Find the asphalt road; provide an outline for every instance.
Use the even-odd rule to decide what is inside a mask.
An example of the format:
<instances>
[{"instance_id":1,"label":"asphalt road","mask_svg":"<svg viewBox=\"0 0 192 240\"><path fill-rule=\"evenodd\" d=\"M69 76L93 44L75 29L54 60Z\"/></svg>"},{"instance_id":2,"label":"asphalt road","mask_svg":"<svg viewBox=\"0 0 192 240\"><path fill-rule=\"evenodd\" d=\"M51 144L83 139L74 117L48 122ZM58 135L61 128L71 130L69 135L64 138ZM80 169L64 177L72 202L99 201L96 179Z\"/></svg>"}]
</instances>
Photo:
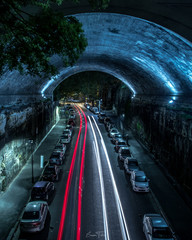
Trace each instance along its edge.
<instances>
[{"instance_id":1,"label":"asphalt road","mask_svg":"<svg viewBox=\"0 0 192 240\"><path fill-rule=\"evenodd\" d=\"M83 183L80 196L82 201L80 217L81 221L80 234L80 239L84 240L88 239L105 239L118 240L122 239L135 240L141 240L145 239L142 229L142 218L145 213L163 213L169 219L180 240L191 240L190 220L191 212L186 210L187 208L181 205L182 199L171 189L161 171L134 139L130 139L131 150L137 158L142 169L144 169L150 179L151 191L148 193L136 193L132 190L130 182L130 176L126 174L123 168L122 163L118 161L114 146L111 142L106 132L104 124L98 123L97 116L82 108L87 117L87 132L85 150L85 157ZM55 183L56 189L55 195L50 203L50 214L47 219L45 230L41 233L29 235L20 235L20 239L46 239L53 240L58 239L58 231L62 228L61 239L77 239L77 220L79 215L78 206L80 171L82 160L82 155L85 133L85 120L81 112L82 122L82 127L81 129L78 113L71 143L67 147L65 163L62 167L62 174L59 181ZM63 206L66 205L66 211L63 225L61 228ZM180 208L180 217L186 216L186 221L178 219L176 210ZM68 180L70 184L67 192L66 192ZM71 166L74 158L74 165L71 172ZM74 150L77 143L78 145L74 154ZM105 151L105 146L107 151L108 158ZM68 178L71 173L70 182ZM62 204L67 200L67 204ZM170 201L174 202L170 206Z\"/></svg>"}]
</instances>

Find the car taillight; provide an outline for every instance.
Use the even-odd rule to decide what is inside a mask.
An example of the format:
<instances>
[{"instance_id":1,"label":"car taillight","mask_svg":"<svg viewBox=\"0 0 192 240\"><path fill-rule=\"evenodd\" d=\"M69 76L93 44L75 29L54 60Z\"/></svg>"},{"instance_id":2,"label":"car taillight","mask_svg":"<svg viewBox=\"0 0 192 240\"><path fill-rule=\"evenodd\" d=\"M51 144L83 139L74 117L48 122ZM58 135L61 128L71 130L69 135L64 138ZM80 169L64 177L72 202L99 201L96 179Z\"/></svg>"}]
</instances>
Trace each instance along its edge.
<instances>
[{"instance_id":1,"label":"car taillight","mask_svg":"<svg viewBox=\"0 0 192 240\"><path fill-rule=\"evenodd\" d=\"M33 226L38 226L42 223L39 222L35 222L37 223L32 223Z\"/></svg>"}]
</instances>

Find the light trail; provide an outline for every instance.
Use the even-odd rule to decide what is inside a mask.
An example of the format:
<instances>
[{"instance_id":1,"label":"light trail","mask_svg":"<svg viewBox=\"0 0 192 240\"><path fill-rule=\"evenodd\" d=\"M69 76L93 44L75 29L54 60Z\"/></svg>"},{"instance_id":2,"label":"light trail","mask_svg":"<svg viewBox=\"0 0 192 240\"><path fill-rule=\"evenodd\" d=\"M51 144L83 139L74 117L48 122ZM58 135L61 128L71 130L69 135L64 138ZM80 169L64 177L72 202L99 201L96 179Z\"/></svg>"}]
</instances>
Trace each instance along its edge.
<instances>
[{"instance_id":1,"label":"light trail","mask_svg":"<svg viewBox=\"0 0 192 240\"><path fill-rule=\"evenodd\" d=\"M87 131L87 119L83 110L79 107L81 111L83 114L85 122L85 133L84 137L82 153L81 160L80 174L79 179L79 184L78 201L78 205L77 222L77 232L76 239L79 240L80 240L81 232L81 215L82 199L83 184L84 170L85 154L86 139Z\"/></svg>"},{"instance_id":2,"label":"light trail","mask_svg":"<svg viewBox=\"0 0 192 240\"><path fill-rule=\"evenodd\" d=\"M94 146L97 162L98 169L99 175L100 185L101 189L102 201L103 217L104 223L104 231L105 239L108 240L109 240L109 235L108 224L107 215L106 206L105 193L104 186L103 175L102 171L100 155L99 150L98 144L95 132L91 121L89 116L88 115L88 119L90 123L91 128L93 133L94 139Z\"/></svg>"},{"instance_id":3,"label":"light trail","mask_svg":"<svg viewBox=\"0 0 192 240\"><path fill-rule=\"evenodd\" d=\"M75 146L73 154L72 159L68 176L65 192L64 197L62 212L61 217L59 228L57 239L57 240L61 240L62 238L64 226L65 219L67 206L68 199L70 187L71 185L71 181L73 173L75 161L77 150L78 145L81 132L82 128L82 118L80 113L78 109L76 110L78 111L80 118L80 126L78 135Z\"/></svg>"},{"instance_id":4,"label":"light trail","mask_svg":"<svg viewBox=\"0 0 192 240\"><path fill-rule=\"evenodd\" d=\"M94 122L101 139L102 146L106 157L109 170L113 186L114 193L116 202L116 206L117 206L118 213L121 229L123 239L128 240L130 240L130 236L127 225L124 214L122 206L119 195L117 188L117 187L113 173L111 165L107 151L104 141L98 126L93 116L92 117L92 118Z\"/></svg>"}]
</instances>

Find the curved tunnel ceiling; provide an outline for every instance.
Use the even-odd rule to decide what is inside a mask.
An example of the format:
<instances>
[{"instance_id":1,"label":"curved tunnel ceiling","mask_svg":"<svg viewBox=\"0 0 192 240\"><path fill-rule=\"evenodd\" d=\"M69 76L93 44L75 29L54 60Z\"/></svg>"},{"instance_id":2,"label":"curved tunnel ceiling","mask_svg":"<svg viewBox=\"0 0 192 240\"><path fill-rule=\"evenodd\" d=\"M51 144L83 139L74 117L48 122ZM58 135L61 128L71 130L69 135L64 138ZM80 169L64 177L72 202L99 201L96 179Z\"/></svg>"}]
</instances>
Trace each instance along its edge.
<instances>
[{"instance_id":1,"label":"curved tunnel ceiling","mask_svg":"<svg viewBox=\"0 0 192 240\"><path fill-rule=\"evenodd\" d=\"M126 15L109 13L85 13L73 15L82 22L85 35L88 40L88 46L83 54L78 61L73 67L63 68L62 63L58 57L54 56L52 60L59 69L59 75L53 79L47 79L33 78L29 76L21 76L16 71L12 72L8 72L2 76L0 94L43 94L46 96L50 96L57 85L66 78L79 72L86 71L100 71L108 73L119 79L128 85L132 94L157 95L187 95L191 94L192 88L192 44L180 36L154 23Z\"/></svg>"}]
</instances>

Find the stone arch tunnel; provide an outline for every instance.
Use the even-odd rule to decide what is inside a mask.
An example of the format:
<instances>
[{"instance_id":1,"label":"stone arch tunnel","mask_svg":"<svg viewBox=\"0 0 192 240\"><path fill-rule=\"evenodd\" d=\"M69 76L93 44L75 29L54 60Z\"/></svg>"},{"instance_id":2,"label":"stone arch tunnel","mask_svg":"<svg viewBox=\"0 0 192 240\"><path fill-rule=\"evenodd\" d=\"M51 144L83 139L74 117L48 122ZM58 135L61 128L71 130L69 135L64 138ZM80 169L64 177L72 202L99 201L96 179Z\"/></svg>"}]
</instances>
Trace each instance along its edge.
<instances>
[{"instance_id":1,"label":"stone arch tunnel","mask_svg":"<svg viewBox=\"0 0 192 240\"><path fill-rule=\"evenodd\" d=\"M192 82L192 53L190 17L189 13L182 19L178 4L171 6L163 0L161 5L151 4L149 9L145 4L138 5L142 2L138 0L136 5L124 1L120 1L118 6L112 0L109 9L103 12L90 12L88 7L84 6L87 11L82 11L82 7L78 8L69 7L65 9L67 14L71 14L78 18L82 23L85 34L88 40L88 45L85 51L73 67L63 68L61 61L57 56L53 56L52 60L59 70L59 74L55 77L51 79L43 79L22 75L15 71L5 73L0 80L0 100L1 106L12 104L21 100L23 103L32 101L37 102L42 99L52 97L53 91L63 80L72 75L84 71L101 71L112 75L127 85L129 94L133 97L134 108L132 113L134 117L132 123L133 126L142 125L142 132L137 132L149 146L152 141L155 146L154 150L160 160L166 164L169 158L169 168L173 167L175 158L177 155L175 170L178 165L179 160L186 161L186 167L183 171L182 176L178 176L179 181L183 183L192 179L192 173L188 166L191 166L191 154L192 124L190 116L191 111L190 106L191 102ZM10 124L6 118L5 113L1 113L1 135L5 137L7 129L12 127L5 127ZM168 103L173 100L180 109L169 109ZM162 143L164 138L171 134L172 139L168 138L171 143ZM161 140L156 141L155 139L162 130ZM34 109L28 109L22 121L25 121L27 114ZM180 150L175 152L171 146L171 144ZM181 12L187 12L187 5L181 5L186 10ZM153 122L149 131L148 122ZM157 105L151 105L155 99ZM147 105L141 105L145 100ZM175 14L171 15L174 11L171 9L175 9ZM162 151L156 151L161 147ZM151 133L155 130L155 134Z\"/></svg>"}]
</instances>

